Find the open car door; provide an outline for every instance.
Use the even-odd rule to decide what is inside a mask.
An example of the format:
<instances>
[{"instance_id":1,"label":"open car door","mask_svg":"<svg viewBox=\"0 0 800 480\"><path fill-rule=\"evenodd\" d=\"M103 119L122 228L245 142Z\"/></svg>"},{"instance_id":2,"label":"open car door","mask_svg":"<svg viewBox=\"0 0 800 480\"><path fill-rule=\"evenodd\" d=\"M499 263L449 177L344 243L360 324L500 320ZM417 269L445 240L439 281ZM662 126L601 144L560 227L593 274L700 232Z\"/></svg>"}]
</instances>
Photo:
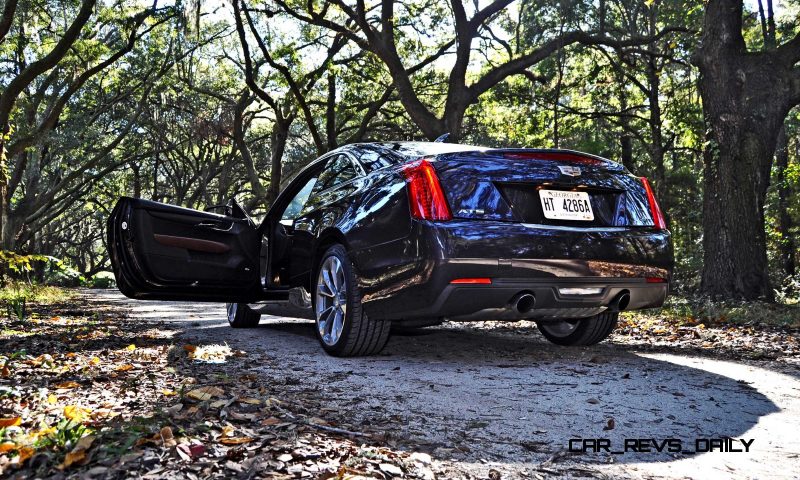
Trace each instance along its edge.
<instances>
[{"instance_id":1,"label":"open car door","mask_svg":"<svg viewBox=\"0 0 800 480\"><path fill-rule=\"evenodd\" d=\"M259 257L261 238L260 231L237 205L224 215L194 210L141 199L122 197L113 210L107 224L108 248L118 287L127 297L143 299L236 302L254 302L262 297L259 275Z\"/></svg>"}]
</instances>

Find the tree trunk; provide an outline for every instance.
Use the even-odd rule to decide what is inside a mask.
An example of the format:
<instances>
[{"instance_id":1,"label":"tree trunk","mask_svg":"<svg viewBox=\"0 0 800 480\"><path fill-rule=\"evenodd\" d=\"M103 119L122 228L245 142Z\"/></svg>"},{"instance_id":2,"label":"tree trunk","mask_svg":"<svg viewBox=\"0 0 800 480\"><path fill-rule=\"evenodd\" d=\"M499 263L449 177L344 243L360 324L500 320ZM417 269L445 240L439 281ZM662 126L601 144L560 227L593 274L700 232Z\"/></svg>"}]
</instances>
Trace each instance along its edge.
<instances>
[{"instance_id":1,"label":"tree trunk","mask_svg":"<svg viewBox=\"0 0 800 480\"><path fill-rule=\"evenodd\" d=\"M652 178L657 197L664 213L668 211L668 190L664 161L664 153L660 88L660 77L655 65L657 59L651 56L648 60L647 68L649 117L648 125L650 130L651 142L649 149L650 159L654 169ZM651 30L655 29L654 25Z\"/></svg>"},{"instance_id":2,"label":"tree trunk","mask_svg":"<svg viewBox=\"0 0 800 480\"><path fill-rule=\"evenodd\" d=\"M289 132L290 123L280 122L276 122L271 133L271 159L270 182L269 188L267 194L267 199L266 204L270 207L277 197L280 191L280 185L282 173L282 160Z\"/></svg>"},{"instance_id":3,"label":"tree trunk","mask_svg":"<svg viewBox=\"0 0 800 480\"><path fill-rule=\"evenodd\" d=\"M707 145L704 155L704 176L703 227L704 263L701 285L703 292L719 298L773 299L768 272L764 223L764 205L778 134L790 109L797 101L797 87L791 54L784 49L754 53L748 51L742 33L742 0L710 0L706 7L701 44L692 59L701 71L699 86L707 129Z\"/></svg>"},{"instance_id":4,"label":"tree trunk","mask_svg":"<svg viewBox=\"0 0 800 480\"><path fill-rule=\"evenodd\" d=\"M764 225L764 207L772 160L775 150L778 131L785 115L775 102L765 97L763 85L770 83L764 74L731 60L705 66L700 87L706 121L709 127L709 145L704 155L704 198L703 202L704 260L701 287L704 292L715 297L752 299L761 298L771 300L773 296L769 278ZM732 77L746 81L731 81Z\"/></svg>"},{"instance_id":5,"label":"tree trunk","mask_svg":"<svg viewBox=\"0 0 800 480\"><path fill-rule=\"evenodd\" d=\"M3 221L2 250L11 251L16 251L19 246L17 242L19 233L23 226L24 220L22 216L16 214L10 209L10 205L6 204L2 213Z\"/></svg>"},{"instance_id":6,"label":"tree trunk","mask_svg":"<svg viewBox=\"0 0 800 480\"><path fill-rule=\"evenodd\" d=\"M772 133L751 124L751 129L731 128L726 137L733 141L718 144L716 149L710 149L704 154L705 188L703 205L704 255L704 265L701 285L704 292L716 297L754 299L759 298L772 299L768 270L764 224L764 203L771 156L774 150L774 142L764 142Z\"/></svg>"},{"instance_id":7,"label":"tree trunk","mask_svg":"<svg viewBox=\"0 0 800 480\"><path fill-rule=\"evenodd\" d=\"M778 136L778 144L776 150L776 158L778 202L778 229L781 235L779 249L780 263L786 275L793 276L796 272L796 268L795 259L796 249L793 238L791 234L792 222L789 212L790 194L789 187L786 180L786 172L789 158L787 137L785 127L782 127Z\"/></svg>"}]
</instances>

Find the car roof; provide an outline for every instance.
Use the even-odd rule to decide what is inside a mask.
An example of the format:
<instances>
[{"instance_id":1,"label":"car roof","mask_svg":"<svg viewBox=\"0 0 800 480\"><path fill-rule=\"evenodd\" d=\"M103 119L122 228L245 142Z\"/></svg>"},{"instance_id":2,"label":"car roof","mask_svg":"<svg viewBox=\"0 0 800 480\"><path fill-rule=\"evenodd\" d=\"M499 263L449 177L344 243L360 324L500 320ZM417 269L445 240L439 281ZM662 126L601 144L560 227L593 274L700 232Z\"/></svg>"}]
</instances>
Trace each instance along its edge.
<instances>
[{"instance_id":1,"label":"car roof","mask_svg":"<svg viewBox=\"0 0 800 480\"><path fill-rule=\"evenodd\" d=\"M400 154L409 157L429 156L469 151L486 151L486 147L450 143L436 142L404 141L398 142L376 142L357 144L353 146L365 147L374 146Z\"/></svg>"}]
</instances>

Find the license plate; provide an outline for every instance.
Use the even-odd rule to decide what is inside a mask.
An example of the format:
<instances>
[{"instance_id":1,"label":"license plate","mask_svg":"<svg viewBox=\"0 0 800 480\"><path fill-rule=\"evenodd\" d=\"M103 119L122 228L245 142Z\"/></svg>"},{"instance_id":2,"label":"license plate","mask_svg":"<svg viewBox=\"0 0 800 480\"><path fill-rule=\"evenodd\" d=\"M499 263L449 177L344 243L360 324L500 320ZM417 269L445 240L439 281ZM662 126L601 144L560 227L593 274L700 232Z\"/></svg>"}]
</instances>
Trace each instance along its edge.
<instances>
[{"instance_id":1,"label":"license plate","mask_svg":"<svg viewBox=\"0 0 800 480\"><path fill-rule=\"evenodd\" d=\"M546 190L539 190L539 194L545 218L556 220L593 221L594 217L591 206L589 194L584 192Z\"/></svg>"}]
</instances>

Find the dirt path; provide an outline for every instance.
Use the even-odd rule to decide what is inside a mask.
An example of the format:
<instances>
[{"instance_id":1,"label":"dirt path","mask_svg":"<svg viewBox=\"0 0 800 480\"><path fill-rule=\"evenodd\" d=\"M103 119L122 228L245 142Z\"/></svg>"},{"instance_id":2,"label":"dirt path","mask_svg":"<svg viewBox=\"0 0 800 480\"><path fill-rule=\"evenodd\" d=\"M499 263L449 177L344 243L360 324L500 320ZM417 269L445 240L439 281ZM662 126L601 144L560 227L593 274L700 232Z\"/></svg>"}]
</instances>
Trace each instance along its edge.
<instances>
[{"instance_id":1,"label":"dirt path","mask_svg":"<svg viewBox=\"0 0 800 480\"><path fill-rule=\"evenodd\" d=\"M594 348L568 349L551 346L525 322L516 325L448 324L411 334L393 336L383 354L373 358L339 359L326 356L315 340L311 321L266 315L258 329L236 330L227 327L223 305L133 301L111 291L87 293L102 301L123 306L137 319L175 322L181 341L197 344L224 342L262 360L259 369L265 377L311 395L322 396L327 406L341 417L344 426L356 430L385 433L391 444L410 450L429 451L439 462L440 472L486 478L492 468L508 478L556 475L649 478L800 478L800 370L790 364L720 361L707 358L660 353L643 353L614 341ZM679 453L568 453L569 439L609 439L612 450L622 450L625 439L681 440L683 449L694 450L697 439L733 438L735 447L743 449L738 439L754 440L748 452Z\"/></svg>"}]
</instances>

